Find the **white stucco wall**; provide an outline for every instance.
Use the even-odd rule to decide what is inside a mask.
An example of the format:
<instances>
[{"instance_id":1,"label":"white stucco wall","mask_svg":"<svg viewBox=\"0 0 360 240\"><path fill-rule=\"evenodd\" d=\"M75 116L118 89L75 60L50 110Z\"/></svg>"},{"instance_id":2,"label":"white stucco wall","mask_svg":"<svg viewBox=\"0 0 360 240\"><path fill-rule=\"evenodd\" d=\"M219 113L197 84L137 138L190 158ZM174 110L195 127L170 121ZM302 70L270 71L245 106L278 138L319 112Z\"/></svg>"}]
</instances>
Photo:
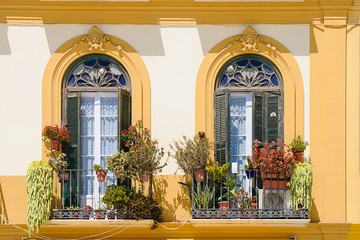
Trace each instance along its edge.
<instances>
[{"instance_id":1,"label":"white stucco wall","mask_svg":"<svg viewBox=\"0 0 360 240\"><path fill-rule=\"evenodd\" d=\"M104 33L115 36L127 42L141 55L149 72L151 84L151 104L152 124L151 129L154 137L159 139L161 145L168 149L169 143L174 139L178 139L184 134L189 136L194 134L195 114L195 83L198 69L205 55L218 43L228 37L242 33L246 26L242 25L161 26L149 25L98 25ZM42 76L46 65L51 55L64 43L70 39L79 35L88 33L92 25L48 25L44 26L12 25L0 25L0 63L2 67L0 94L0 131L3 135L0 139L0 175L24 175L30 162L41 158L41 93ZM252 25L258 33L271 37L283 44L295 57L300 67L304 82L305 92L305 140L309 139L309 26L299 25ZM174 161L170 159L170 163L162 174L173 174L176 168ZM23 141L27 142L24 146L20 145Z\"/></svg>"}]
</instances>

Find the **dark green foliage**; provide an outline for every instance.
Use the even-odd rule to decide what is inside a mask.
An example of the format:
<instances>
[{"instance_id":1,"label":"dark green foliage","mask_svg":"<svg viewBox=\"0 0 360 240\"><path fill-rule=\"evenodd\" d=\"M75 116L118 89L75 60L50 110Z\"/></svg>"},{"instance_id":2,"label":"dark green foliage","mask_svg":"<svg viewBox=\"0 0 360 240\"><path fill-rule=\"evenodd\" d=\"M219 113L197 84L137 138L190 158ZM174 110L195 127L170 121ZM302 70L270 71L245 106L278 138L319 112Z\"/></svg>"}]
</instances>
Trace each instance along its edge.
<instances>
[{"instance_id":1,"label":"dark green foliage","mask_svg":"<svg viewBox=\"0 0 360 240\"><path fill-rule=\"evenodd\" d=\"M124 186L109 185L107 189L103 198L102 197L102 202L104 203L109 207L115 209L121 209L125 207L133 197L134 193L133 190L129 190Z\"/></svg>"},{"instance_id":2,"label":"dark green foliage","mask_svg":"<svg viewBox=\"0 0 360 240\"><path fill-rule=\"evenodd\" d=\"M150 218L156 221L160 221L162 210L161 206L154 200L144 196L144 195L137 193L139 194L136 194L135 198L130 201L128 205L128 214L130 218L133 218L138 220L141 219Z\"/></svg>"}]
</instances>

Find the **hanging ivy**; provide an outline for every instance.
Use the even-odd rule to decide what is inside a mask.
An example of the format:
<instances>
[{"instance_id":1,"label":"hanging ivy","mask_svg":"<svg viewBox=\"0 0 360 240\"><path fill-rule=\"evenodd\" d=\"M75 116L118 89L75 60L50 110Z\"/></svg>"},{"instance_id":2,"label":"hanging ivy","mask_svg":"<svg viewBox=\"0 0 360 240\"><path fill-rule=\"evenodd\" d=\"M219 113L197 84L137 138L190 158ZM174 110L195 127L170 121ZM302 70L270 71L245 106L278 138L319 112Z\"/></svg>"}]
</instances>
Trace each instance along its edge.
<instances>
[{"instance_id":1,"label":"hanging ivy","mask_svg":"<svg viewBox=\"0 0 360 240\"><path fill-rule=\"evenodd\" d=\"M26 180L27 202L27 223L29 231L29 234L34 231L36 226L37 232L39 232L40 227L46 223L49 217L51 212L51 208L53 183L53 177L52 168L50 164L44 161L35 161L30 164L26 174Z\"/></svg>"},{"instance_id":2,"label":"hanging ivy","mask_svg":"<svg viewBox=\"0 0 360 240\"><path fill-rule=\"evenodd\" d=\"M312 193L311 195L313 181L312 168L310 164L304 163L298 163L293 170L291 178L291 185L290 189L291 193L290 199L290 203L293 208L297 210L299 209L299 206L307 208L309 212L311 211L312 199Z\"/></svg>"}]
</instances>

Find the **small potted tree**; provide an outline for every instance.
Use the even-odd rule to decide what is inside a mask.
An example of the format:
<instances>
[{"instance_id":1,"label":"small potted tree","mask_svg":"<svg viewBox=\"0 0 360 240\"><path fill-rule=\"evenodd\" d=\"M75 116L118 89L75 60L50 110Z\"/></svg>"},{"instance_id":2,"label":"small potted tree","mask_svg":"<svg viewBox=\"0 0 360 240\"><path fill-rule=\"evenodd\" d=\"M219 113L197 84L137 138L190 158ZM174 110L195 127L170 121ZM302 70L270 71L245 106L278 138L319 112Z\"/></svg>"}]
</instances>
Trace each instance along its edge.
<instances>
[{"instance_id":1,"label":"small potted tree","mask_svg":"<svg viewBox=\"0 0 360 240\"><path fill-rule=\"evenodd\" d=\"M201 182L205 180L207 162L210 161L210 155L212 148L213 150L213 145L205 135L199 135L195 135L193 139L183 136L181 140L172 142L174 143L169 146L176 153L172 155L176 160L179 167L184 173L189 175L194 174L196 181Z\"/></svg>"},{"instance_id":2,"label":"small potted tree","mask_svg":"<svg viewBox=\"0 0 360 240\"><path fill-rule=\"evenodd\" d=\"M128 129L121 132L121 137L125 143L125 146L129 148L128 154L129 162L129 168L135 171L134 178L139 180L143 183L148 181L149 176L162 170L162 168L166 166L167 162L161 164L161 160L164 154L164 149L158 146L158 141L151 138L151 133L149 129L144 127L143 123L140 119L135 125L131 125Z\"/></svg>"},{"instance_id":3,"label":"small potted tree","mask_svg":"<svg viewBox=\"0 0 360 240\"><path fill-rule=\"evenodd\" d=\"M303 154L307 146L309 145L308 142L304 141L303 140L301 136L302 135L298 135L297 137L292 140L292 141L288 146L292 152L295 158L298 162L303 162Z\"/></svg>"},{"instance_id":4,"label":"small potted tree","mask_svg":"<svg viewBox=\"0 0 360 240\"><path fill-rule=\"evenodd\" d=\"M96 172L97 178L99 182L104 182L105 180L105 178L107 174L106 170L101 167L100 165L96 164L94 164L93 168Z\"/></svg>"}]
</instances>

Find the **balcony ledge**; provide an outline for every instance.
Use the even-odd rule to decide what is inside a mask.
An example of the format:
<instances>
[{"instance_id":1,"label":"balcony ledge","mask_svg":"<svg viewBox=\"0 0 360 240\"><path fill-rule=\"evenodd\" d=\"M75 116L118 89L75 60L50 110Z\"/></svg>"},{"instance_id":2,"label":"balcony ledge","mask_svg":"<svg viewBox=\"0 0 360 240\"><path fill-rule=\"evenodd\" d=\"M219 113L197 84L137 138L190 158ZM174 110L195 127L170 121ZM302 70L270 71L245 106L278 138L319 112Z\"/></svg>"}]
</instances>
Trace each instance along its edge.
<instances>
[{"instance_id":1,"label":"balcony ledge","mask_svg":"<svg viewBox=\"0 0 360 240\"><path fill-rule=\"evenodd\" d=\"M129 226L131 225L135 227L146 228L150 227L154 222L154 221L150 219L151 220L49 220L47 221L47 225L80 225L84 226L99 225L120 225Z\"/></svg>"},{"instance_id":2,"label":"balcony ledge","mask_svg":"<svg viewBox=\"0 0 360 240\"><path fill-rule=\"evenodd\" d=\"M194 227L287 227L304 228L310 223L310 219L191 219L190 222Z\"/></svg>"}]
</instances>

